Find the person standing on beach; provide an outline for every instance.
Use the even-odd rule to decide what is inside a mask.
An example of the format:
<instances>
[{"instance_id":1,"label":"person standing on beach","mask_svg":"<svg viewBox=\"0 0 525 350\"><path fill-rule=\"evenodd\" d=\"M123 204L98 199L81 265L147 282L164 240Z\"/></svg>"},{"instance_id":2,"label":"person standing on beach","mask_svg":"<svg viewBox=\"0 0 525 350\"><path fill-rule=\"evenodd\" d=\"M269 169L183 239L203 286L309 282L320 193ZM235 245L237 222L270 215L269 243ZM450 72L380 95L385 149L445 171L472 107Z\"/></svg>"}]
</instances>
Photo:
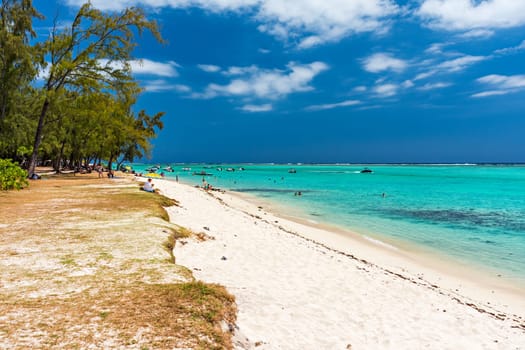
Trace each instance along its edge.
<instances>
[{"instance_id":1,"label":"person standing on beach","mask_svg":"<svg viewBox=\"0 0 525 350\"><path fill-rule=\"evenodd\" d=\"M97 170L98 176L99 178L103 177L102 172L103 174L103 169L100 163L95 167L96 172Z\"/></svg>"}]
</instances>

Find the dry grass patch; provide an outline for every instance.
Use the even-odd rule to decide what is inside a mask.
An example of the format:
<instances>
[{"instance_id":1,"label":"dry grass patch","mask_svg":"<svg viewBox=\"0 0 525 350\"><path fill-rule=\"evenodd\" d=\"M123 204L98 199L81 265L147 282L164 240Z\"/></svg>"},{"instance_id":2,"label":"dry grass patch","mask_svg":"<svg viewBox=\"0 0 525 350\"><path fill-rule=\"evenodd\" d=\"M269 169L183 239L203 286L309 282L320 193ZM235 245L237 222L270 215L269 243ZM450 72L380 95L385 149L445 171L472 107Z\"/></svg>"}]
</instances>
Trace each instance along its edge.
<instances>
[{"instance_id":1,"label":"dry grass patch","mask_svg":"<svg viewBox=\"0 0 525 350\"><path fill-rule=\"evenodd\" d=\"M176 259L173 253L174 247L175 249L176 242L180 242L182 244L186 244L186 238L195 238L197 241L202 242L209 240L213 240L216 238L201 232L196 233L191 230L184 227L177 226L177 227L172 229L170 234L164 242L163 245L165 249L170 255L170 261L175 264Z\"/></svg>"},{"instance_id":2,"label":"dry grass patch","mask_svg":"<svg viewBox=\"0 0 525 350\"><path fill-rule=\"evenodd\" d=\"M29 301L21 301L5 305L3 320L9 323L9 328L1 329L9 338L17 338L18 348L57 348L70 349L90 347L95 348L158 349L172 349L176 347L184 347L194 349L222 349L231 348L231 340L224 336L224 331L221 327L221 321L235 322L235 309L229 306L235 301L221 286L205 284L199 281L179 284L149 284L139 283L122 286L116 285L111 289L86 290L69 298L41 298ZM35 312L31 324L18 316Z\"/></svg>"},{"instance_id":3,"label":"dry grass patch","mask_svg":"<svg viewBox=\"0 0 525 350\"><path fill-rule=\"evenodd\" d=\"M166 221L168 217L162 206L177 205L176 201L162 196L139 191L137 183L128 178L114 179L99 179L94 175L71 175L32 182L26 191L0 193L0 325L0 348L23 349L128 348L132 349L188 347L195 349L231 349L231 334L221 328L220 321L235 322L235 301L222 287L195 282L188 268L174 264L173 248L177 239L193 234L187 230Z\"/></svg>"}]
</instances>

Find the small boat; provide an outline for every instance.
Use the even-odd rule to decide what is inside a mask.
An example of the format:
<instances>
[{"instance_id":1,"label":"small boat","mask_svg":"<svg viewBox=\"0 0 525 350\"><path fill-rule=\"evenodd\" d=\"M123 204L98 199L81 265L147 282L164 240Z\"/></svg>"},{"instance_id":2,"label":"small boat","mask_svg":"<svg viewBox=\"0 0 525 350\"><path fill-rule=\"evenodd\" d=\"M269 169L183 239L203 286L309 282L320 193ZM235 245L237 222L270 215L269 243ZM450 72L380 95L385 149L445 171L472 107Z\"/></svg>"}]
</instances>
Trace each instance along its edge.
<instances>
[{"instance_id":1,"label":"small boat","mask_svg":"<svg viewBox=\"0 0 525 350\"><path fill-rule=\"evenodd\" d=\"M181 171L191 171L191 168L187 167L185 167L181 169L183 170Z\"/></svg>"},{"instance_id":2,"label":"small boat","mask_svg":"<svg viewBox=\"0 0 525 350\"><path fill-rule=\"evenodd\" d=\"M226 171L230 172L234 172L235 170L236 169L229 167L231 168L227 168Z\"/></svg>"},{"instance_id":3,"label":"small boat","mask_svg":"<svg viewBox=\"0 0 525 350\"><path fill-rule=\"evenodd\" d=\"M199 172L193 172L193 175L198 176L210 176L214 174L208 173L205 171L201 171Z\"/></svg>"},{"instance_id":4,"label":"small boat","mask_svg":"<svg viewBox=\"0 0 525 350\"><path fill-rule=\"evenodd\" d=\"M372 170L368 168L365 168L361 170L360 173L373 173L373 172Z\"/></svg>"},{"instance_id":5,"label":"small boat","mask_svg":"<svg viewBox=\"0 0 525 350\"><path fill-rule=\"evenodd\" d=\"M292 169L294 168L290 169L289 168L288 173L296 173L297 172L296 169Z\"/></svg>"},{"instance_id":6,"label":"small boat","mask_svg":"<svg viewBox=\"0 0 525 350\"><path fill-rule=\"evenodd\" d=\"M162 169L163 170L169 172L174 172L173 168L170 166L168 166Z\"/></svg>"}]
</instances>

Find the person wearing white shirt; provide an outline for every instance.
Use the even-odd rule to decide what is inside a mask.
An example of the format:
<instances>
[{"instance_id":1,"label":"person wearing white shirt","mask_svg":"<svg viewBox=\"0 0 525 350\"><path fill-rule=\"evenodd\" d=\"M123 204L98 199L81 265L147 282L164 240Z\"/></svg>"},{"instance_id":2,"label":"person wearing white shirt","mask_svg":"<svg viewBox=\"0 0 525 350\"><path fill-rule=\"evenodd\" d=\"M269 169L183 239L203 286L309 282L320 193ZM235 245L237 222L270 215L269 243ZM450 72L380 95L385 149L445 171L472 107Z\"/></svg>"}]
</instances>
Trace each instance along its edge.
<instances>
[{"instance_id":1,"label":"person wearing white shirt","mask_svg":"<svg viewBox=\"0 0 525 350\"><path fill-rule=\"evenodd\" d=\"M154 185L151 178L149 178L147 182L143 185L143 190L147 192L153 192L155 191L153 187Z\"/></svg>"}]
</instances>

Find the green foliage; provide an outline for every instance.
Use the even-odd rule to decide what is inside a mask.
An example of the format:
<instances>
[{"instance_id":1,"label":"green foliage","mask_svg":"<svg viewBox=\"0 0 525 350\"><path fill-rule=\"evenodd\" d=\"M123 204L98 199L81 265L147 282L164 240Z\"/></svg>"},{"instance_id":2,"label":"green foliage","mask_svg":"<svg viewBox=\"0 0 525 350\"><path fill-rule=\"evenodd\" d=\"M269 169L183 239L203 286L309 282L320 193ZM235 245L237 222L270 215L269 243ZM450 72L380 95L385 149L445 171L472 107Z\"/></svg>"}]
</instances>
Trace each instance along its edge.
<instances>
[{"instance_id":1,"label":"green foliage","mask_svg":"<svg viewBox=\"0 0 525 350\"><path fill-rule=\"evenodd\" d=\"M132 7L119 12L106 13L94 8L88 1L80 7L74 19L66 26L53 26L47 38L36 37L32 21L42 17L34 7L32 0L2 0L0 7L0 158L10 158L28 168L29 173L33 173L38 159L51 160L55 170L60 170L60 166L67 159L71 165L106 160L110 163L118 159L131 161L135 158L149 155L151 147L150 141L163 126L161 119L163 113L149 115L145 112L133 113L133 106L142 90L131 73L130 62L139 37L145 32L150 32L160 43L164 43L156 22L147 19L143 10ZM33 84L38 70L46 73L40 86Z\"/></svg>"},{"instance_id":2,"label":"green foliage","mask_svg":"<svg viewBox=\"0 0 525 350\"><path fill-rule=\"evenodd\" d=\"M134 141L130 135L135 134L128 128L136 124L130 111L141 90L131 74L129 61L133 59L132 53L136 45L135 37L148 30L159 42L163 42L156 23L147 19L143 11L137 8L129 8L119 12L108 14L96 9L88 2L80 8L72 23L64 28L53 28L48 39L37 46L49 59L47 70L48 74L41 90L45 96L40 110L29 167L30 172L34 169L39 151L60 154L70 148L72 161L95 154L99 159L103 157L111 162L119 156L128 145ZM99 121L95 126L99 144L93 144L92 131L89 127L95 121ZM70 106L75 98L84 98L81 102L82 106ZM95 147L90 153L86 154L85 149ZM45 133L47 144L41 144ZM150 119L159 126L160 120ZM105 108L100 108L106 100L108 103ZM77 121L71 119L74 114Z\"/></svg>"},{"instance_id":3,"label":"green foliage","mask_svg":"<svg viewBox=\"0 0 525 350\"><path fill-rule=\"evenodd\" d=\"M27 172L19 167L16 163L15 165L11 160L4 159L0 159L0 189L5 191L15 189L19 190L24 187L28 185L27 176Z\"/></svg>"},{"instance_id":4,"label":"green foliage","mask_svg":"<svg viewBox=\"0 0 525 350\"><path fill-rule=\"evenodd\" d=\"M34 8L31 0L5 0L0 3L0 122L4 120L9 113L18 105L20 96L18 92L32 80L36 74L35 55L34 47L28 44L30 38L37 36L32 27L32 18L43 18Z\"/></svg>"},{"instance_id":5,"label":"green foliage","mask_svg":"<svg viewBox=\"0 0 525 350\"><path fill-rule=\"evenodd\" d=\"M34 132L34 125L30 119L32 103L37 100L30 85L37 73L39 59L35 46L30 44L30 40L36 37L36 33L32 27L32 19L42 17L34 8L31 0L2 0L0 4L0 158L9 158L23 161L24 156L18 156L17 149L21 146L29 147L31 140L30 134Z\"/></svg>"}]
</instances>

